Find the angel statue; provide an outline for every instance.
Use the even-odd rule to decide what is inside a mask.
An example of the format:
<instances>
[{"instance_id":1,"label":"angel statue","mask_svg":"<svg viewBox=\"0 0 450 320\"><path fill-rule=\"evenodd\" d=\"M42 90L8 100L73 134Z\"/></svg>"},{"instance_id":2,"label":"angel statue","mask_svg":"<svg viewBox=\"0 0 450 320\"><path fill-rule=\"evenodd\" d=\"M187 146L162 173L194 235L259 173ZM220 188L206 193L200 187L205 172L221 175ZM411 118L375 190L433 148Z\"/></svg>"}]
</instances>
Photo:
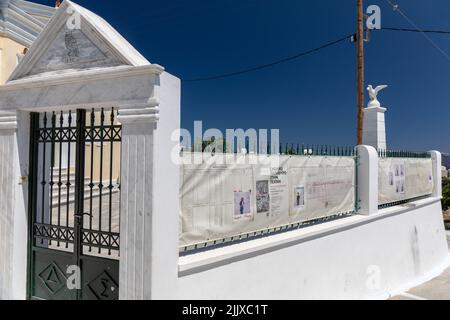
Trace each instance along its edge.
<instances>
[{"instance_id":1,"label":"angel statue","mask_svg":"<svg viewBox=\"0 0 450 320\"><path fill-rule=\"evenodd\" d=\"M379 107L381 106L380 103L377 98L378 93L382 90L388 87L387 85L383 85L377 86L375 89L371 86L373 85L369 85L367 89L369 93L370 98L369 107Z\"/></svg>"}]
</instances>

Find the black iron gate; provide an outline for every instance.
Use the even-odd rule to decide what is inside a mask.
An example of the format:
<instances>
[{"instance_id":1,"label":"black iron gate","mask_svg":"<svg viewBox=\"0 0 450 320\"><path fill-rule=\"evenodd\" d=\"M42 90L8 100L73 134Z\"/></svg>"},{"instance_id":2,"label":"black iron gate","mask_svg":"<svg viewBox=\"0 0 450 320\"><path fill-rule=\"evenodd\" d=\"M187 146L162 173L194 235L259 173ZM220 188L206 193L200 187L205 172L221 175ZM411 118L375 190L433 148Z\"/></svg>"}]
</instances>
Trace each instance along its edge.
<instances>
[{"instance_id":1,"label":"black iron gate","mask_svg":"<svg viewBox=\"0 0 450 320\"><path fill-rule=\"evenodd\" d=\"M119 280L120 173L121 127L117 122L115 110L102 110L81 110L31 114L30 141L29 206L29 261L28 298L34 299L62 300L66 299L101 300L118 300Z\"/></svg>"}]
</instances>

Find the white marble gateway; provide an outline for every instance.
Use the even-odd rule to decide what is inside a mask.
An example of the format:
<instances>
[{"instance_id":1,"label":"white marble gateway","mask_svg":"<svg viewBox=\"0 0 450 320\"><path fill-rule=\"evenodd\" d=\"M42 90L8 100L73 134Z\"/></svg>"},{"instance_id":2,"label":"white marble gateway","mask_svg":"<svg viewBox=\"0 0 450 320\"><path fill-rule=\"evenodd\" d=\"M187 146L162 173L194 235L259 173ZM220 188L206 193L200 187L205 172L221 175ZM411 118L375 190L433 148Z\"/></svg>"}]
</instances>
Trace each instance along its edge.
<instances>
[{"instance_id":1,"label":"white marble gateway","mask_svg":"<svg viewBox=\"0 0 450 320\"><path fill-rule=\"evenodd\" d=\"M117 108L119 113L118 120L122 125L122 168L121 179L122 187L121 222L120 298L125 299L133 298L138 299L151 298L154 286L159 284L151 278L150 270L162 270L166 259L155 259L155 255L162 255L166 248L151 240L164 229L163 221L155 216L153 212L173 212L170 223L177 226L178 206L177 201L166 201L178 197L177 185L168 181L177 181L177 168L170 160L171 149L175 147L176 142L171 142L171 134L180 127L180 81L158 65L150 63L102 18L71 1L66 0L58 9L13 73L6 84L0 87L0 299L26 299L27 251L27 218L28 184L29 112L101 108ZM176 276L177 251L174 245L172 260L174 280ZM174 229L172 243L176 243L178 234ZM157 191L152 187L159 180Z\"/></svg>"}]
</instances>

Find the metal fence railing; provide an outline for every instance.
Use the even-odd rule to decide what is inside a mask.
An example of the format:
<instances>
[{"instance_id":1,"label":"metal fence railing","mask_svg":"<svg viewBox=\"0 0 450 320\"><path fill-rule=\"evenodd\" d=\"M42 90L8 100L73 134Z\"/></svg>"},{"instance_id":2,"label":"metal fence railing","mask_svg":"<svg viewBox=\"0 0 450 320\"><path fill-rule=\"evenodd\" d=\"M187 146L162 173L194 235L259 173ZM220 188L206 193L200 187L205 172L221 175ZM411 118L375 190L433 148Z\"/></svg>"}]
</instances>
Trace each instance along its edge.
<instances>
[{"instance_id":1,"label":"metal fence railing","mask_svg":"<svg viewBox=\"0 0 450 320\"><path fill-rule=\"evenodd\" d=\"M307 221L283 226L260 230L258 231L245 233L237 235L216 240L207 241L191 245L183 246L179 247L179 255L183 256L206 251L244 242L263 238L309 227L349 217L355 215L355 210L343 213L338 213L332 216Z\"/></svg>"},{"instance_id":2,"label":"metal fence railing","mask_svg":"<svg viewBox=\"0 0 450 320\"><path fill-rule=\"evenodd\" d=\"M378 152L379 158L420 158L427 159L431 158L431 154L428 152L404 151L406 150L391 150L379 149Z\"/></svg>"},{"instance_id":3,"label":"metal fence railing","mask_svg":"<svg viewBox=\"0 0 450 320\"><path fill-rule=\"evenodd\" d=\"M223 153L242 153L242 149L249 153L273 155L277 154L282 155L294 155L317 156L355 156L356 154L355 147L349 146L341 146L323 145L311 144L289 143L280 143L274 146L269 143L264 147L254 145L252 148L248 140L246 140L241 149L239 143L231 143L225 140L217 140L213 139L211 140L207 140L192 146L181 146L182 152L207 152L209 146L214 143L217 144L219 150L212 149L212 153L219 153L219 151Z\"/></svg>"}]
</instances>

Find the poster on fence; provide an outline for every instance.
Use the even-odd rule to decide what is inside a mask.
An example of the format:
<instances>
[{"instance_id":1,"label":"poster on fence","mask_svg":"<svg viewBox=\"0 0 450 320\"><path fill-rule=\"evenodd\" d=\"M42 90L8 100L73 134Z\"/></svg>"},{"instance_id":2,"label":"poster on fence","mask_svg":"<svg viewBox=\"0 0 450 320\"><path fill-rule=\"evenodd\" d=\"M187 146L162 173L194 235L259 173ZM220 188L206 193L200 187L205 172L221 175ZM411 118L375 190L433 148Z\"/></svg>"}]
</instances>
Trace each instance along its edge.
<instances>
[{"instance_id":1,"label":"poster on fence","mask_svg":"<svg viewBox=\"0 0 450 320\"><path fill-rule=\"evenodd\" d=\"M253 214L250 206L251 202L251 197L252 193L251 190L243 192L244 191L234 191L234 220L236 221L248 219L250 220L253 218Z\"/></svg>"},{"instance_id":2,"label":"poster on fence","mask_svg":"<svg viewBox=\"0 0 450 320\"><path fill-rule=\"evenodd\" d=\"M263 213L267 213L267 215L270 211L270 203L269 184L269 180L259 180L261 181L256 181L256 200L257 214Z\"/></svg>"},{"instance_id":3,"label":"poster on fence","mask_svg":"<svg viewBox=\"0 0 450 320\"><path fill-rule=\"evenodd\" d=\"M379 161L379 204L382 205L429 195L433 193L433 184L432 159L404 158L381 158Z\"/></svg>"},{"instance_id":4,"label":"poster on fence","mask_svg":"<svg viewBox=\"0 0 450 320\"><path fill-rule=\"evenodd\" d=\"M270 193L271 205L270 216L274 217L278 217L288 210L287 196L288 188L288 180L287 176L288 174L287 167L280 167L276 168L270 168L271 172L270 181Z\"/></svg>"},{"instance_id":5,"label":"poster on fence","mask_svg":"<svg viewBox=\"0 0 450 320\"><path fill-rule=\"evenodd\" d=\"M244 234L293 224L353 211L355 207L355 162L353 157L299 156L280 156L279 165L273 167L262 164L250 164L240 163L215 165L206 162L201 164L184 164L181 168L181 187L180 196L181 206L180 219L181 223L180 246L188 246L238 236ZM187 153L183 157L189 157L193 154Z\"/></svg>"}]
</instances>

